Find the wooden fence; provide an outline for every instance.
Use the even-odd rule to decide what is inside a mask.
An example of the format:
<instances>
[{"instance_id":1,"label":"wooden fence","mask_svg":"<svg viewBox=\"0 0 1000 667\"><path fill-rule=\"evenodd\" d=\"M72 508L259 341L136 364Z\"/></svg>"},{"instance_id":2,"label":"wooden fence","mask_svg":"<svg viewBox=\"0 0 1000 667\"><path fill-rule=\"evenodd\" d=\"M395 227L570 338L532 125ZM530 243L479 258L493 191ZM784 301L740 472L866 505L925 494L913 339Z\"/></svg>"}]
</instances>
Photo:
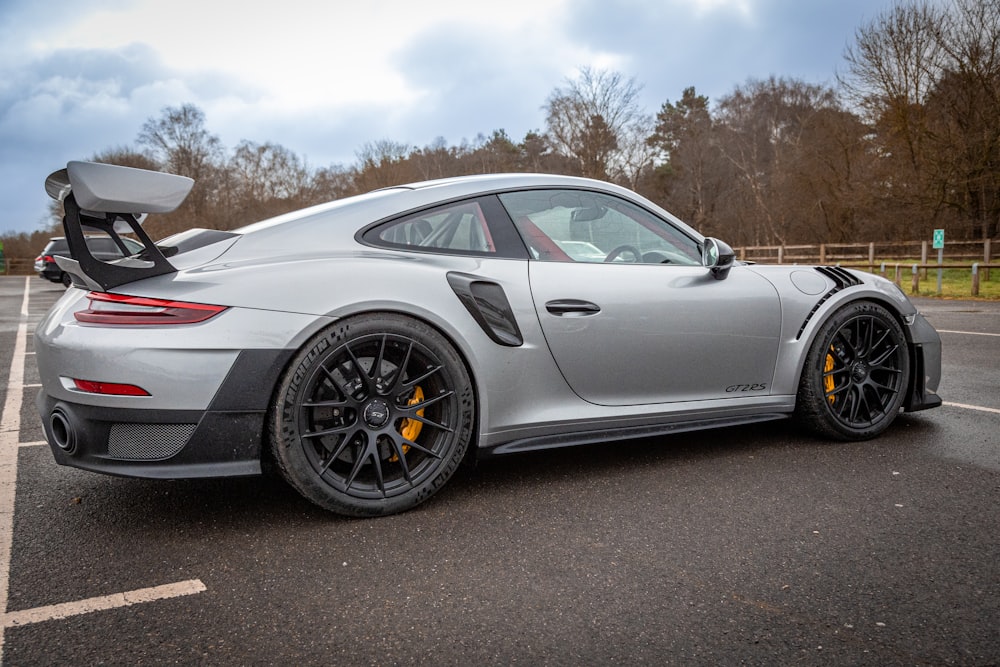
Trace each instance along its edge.
<instances>
[{"instance_id":1,"label":"wooden fence","mask_svg":"<svg viewBox=\"0 0 1000 667\"><path fill-rule=\"evenodd\" d=\"M19 259L16 258L12 259L7 259L2 262L2 267L0 267L0 275L31 275L33 272L34 260Z\"/></svg>"},{"instance_id":2,"label":"wooden fence","mask_svg":"<svg viewBox=\"0 0 1000 667\"><path fill-rule=\"evenodd\" d=\"M767 246L743 246L735 248L740 259L766 263L841 264L865 264L876 267L881 261L899 261L920 259L920 264L927 264L932 250L928 241L908 241L904 242L881 242L846 244L785 245ZM1000 249L995 249L991 239L976 241L954 241L945 243L944 254L947 261L980 261L990 264Z\"/></svg>"},{"instance_id":3,"label":"wooden fence","mask_svg":"<svg viewBox=\"0 0 1000 667\"><path fill-rule=\"evenodd\" d=\"M761 246L741 246L734 249L740 259L761 263L838 265L864 269L878 274L884 265L903 264L910 266L917 263L923 278L927 278L927 269L938 269L940 265L932 262L935 257L929 253L937 254L928 241L891 242L852 244L828 244ZM990 281L990 268L999 268L993 263L993 259L1000 259L1000 249L995 249L991 239L977 241L955 241L946 243L941 255L943 268L972 269L975 262L982 271L981 279Z\"/></svg>"}]
</instances>

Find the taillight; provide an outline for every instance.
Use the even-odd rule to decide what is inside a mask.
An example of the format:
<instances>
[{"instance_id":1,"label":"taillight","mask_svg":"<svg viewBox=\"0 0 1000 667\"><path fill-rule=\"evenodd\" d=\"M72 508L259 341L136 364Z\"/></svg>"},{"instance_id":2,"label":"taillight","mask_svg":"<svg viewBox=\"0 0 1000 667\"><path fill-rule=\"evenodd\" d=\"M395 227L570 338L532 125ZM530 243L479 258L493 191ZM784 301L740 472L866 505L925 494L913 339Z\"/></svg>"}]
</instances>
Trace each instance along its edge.
<instances>
[{"instance_id":1,"label":"taillight","mask_svg":"<svg viewBox=\"0 0 1000 667\"><path fill-rule=\"evenodd\" d=\"M206 320L225 310L225 306L191 303L96 292L90 292L87 297L91 301L88 309L74 313L75 319L81 322L110 325L170 325L198 323Z\"/></svg>"}]
</instances>

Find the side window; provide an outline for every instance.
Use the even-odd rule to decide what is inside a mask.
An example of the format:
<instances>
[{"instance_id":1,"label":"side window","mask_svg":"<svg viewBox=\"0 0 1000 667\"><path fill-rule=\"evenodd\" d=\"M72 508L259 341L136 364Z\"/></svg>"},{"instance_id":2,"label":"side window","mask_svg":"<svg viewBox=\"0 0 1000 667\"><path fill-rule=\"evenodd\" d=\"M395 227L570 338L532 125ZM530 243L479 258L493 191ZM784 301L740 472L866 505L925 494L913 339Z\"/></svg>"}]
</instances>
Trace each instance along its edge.
<instances>
[{"instance_id":1,"label":"side window","mask_svg":"<svg viewBox=\"0 0 1000 667\"><path fill-rule=\"evenodd\" d=\"M500 199L515 223L534 259L546 261L649 263L701 265L701 255L698 243L665 220L628 201L602 193L568 190L533 190L500 194Z\"/></svg>"},{"instance_id":2,"label":"side window","mask_svg":"<svg viewBox=\"0 0 1000 667\"><path fill-rule=\"evenodd\" d=\"M461 253L495 253L496 249L483 212L478 202L473 201L454 204L412 215L392 222L379 228L375 237L381 243L396 246L440 251L449 250Z\"/></svg>"}]
</instances>

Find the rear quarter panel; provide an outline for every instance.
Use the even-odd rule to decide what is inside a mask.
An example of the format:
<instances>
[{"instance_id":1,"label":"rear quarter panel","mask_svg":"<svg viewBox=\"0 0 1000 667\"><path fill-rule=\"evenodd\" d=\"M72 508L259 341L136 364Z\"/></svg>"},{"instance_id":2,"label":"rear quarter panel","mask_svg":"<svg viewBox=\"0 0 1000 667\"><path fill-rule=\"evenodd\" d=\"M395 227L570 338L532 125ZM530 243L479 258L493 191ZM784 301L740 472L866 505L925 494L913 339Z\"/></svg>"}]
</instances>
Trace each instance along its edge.
<instances>
[{"instance_id":1,"label":"rear quarter panel","mask_svg":"<svg viewBox=\"0 0 1000 667\"><path fill-rule=\"evenodd\" d=\"M477 388L481 435L556 415L579 414L581 401L565 384L544 341L528 287L526 260L450 256L441 254L396 252L364 248L356 252L302 254L222 263L122 286L130 293L235 306L255 312L260 319L296 314L311 324L280 344L287 349L298 349L315 334L339 320L366 312L395 312L418 318L439 329L454 345L466 361ZM514 348L493 343L471 316L446 280L450 270L492 281L503 287L524 338L524 345Z\"/></svg>"}]
</instances>

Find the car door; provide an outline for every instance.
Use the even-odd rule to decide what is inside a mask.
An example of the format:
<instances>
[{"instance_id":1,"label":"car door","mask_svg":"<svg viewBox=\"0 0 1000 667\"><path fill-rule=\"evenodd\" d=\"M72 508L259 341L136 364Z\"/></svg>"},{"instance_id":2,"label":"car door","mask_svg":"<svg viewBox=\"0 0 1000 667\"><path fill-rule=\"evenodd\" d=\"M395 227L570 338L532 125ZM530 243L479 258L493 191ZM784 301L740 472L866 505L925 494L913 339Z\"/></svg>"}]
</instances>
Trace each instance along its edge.
<instances>
[{"instance_id":1,"label":"car door","mask_svg":"<svg viewBox=\"0 0 1000 667\"><path fill-rule=\"evenodd\" d=\"M701 264L699 243L677 227L629 202L598 193L531 192L500 195L532 253L529 276L532 298L548 346L567 383L583 399L601 405L627 405L744 397L769 393L777 354L781 314L775 287L747 267L735 266L724 280L718 280Z\"/></svg>"}]
</instances>

